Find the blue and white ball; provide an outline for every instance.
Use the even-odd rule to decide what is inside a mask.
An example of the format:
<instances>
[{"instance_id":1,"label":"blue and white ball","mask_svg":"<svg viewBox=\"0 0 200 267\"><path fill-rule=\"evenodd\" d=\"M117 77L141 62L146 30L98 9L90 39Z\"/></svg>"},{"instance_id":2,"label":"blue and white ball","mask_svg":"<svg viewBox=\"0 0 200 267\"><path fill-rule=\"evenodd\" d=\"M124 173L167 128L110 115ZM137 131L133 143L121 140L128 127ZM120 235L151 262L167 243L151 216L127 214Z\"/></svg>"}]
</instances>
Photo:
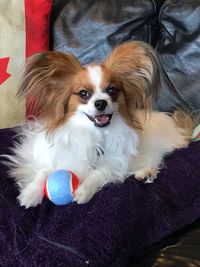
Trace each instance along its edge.
<instances>
[{"instance_id":1,"label":"blue and white ball","mask_svg":"<svg viewBox=\"0 0 200 267\"><path fill-rule=\"evenodd\" d=\"M72 202L73 201L74 193L77 188L79 184L79 180L75 174L70 171L64 170L57 170L48 176L45 182L45 189L44 187L46 197L56 205L66 205Z\"/></svg>"}]
</instances>

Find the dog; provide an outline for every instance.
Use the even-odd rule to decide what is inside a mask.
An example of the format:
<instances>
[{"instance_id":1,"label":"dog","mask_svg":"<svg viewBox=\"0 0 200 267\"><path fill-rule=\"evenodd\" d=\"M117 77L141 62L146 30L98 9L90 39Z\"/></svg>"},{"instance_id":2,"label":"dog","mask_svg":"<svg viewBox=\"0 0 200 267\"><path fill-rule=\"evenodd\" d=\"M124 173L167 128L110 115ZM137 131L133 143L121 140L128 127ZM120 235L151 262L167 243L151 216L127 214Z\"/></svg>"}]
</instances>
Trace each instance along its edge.
<instances>
[{"instance_id":1,"label":"dog","mask_svg":"<svg viewBox=\"0 0 200 267\"><path fill-rule=\"evenodd\" d=\"M39 53L32 56L28 61L22 82L18 92L19 97L28 96L35 100L35 107L39 115L37 120L26 122L20 129L20 142L13 147L13 155L7 156L10 161L10 174L15 180L20 192L18 199L20 205L27 208L36 206L41 203L44 195L44 185L46 177L55 170L64 169L72 171L80 178L80 184L74 195L74 201L80 204L86 203L93 197L95 193L108 183L122 183L128 176L132 175L140 181L153 182L157 176L162 162L165 155L177 149L188 146L193 126L191 120L182 113L178 112L172 115L152 110L152 106L160 90L160 75L158 59L153 49L146 43L135 41L129 41L114 48L101 64L93 63L86 65L81 65L78 59L72 54L53 51Z\"/></svg>"}]
</instances>

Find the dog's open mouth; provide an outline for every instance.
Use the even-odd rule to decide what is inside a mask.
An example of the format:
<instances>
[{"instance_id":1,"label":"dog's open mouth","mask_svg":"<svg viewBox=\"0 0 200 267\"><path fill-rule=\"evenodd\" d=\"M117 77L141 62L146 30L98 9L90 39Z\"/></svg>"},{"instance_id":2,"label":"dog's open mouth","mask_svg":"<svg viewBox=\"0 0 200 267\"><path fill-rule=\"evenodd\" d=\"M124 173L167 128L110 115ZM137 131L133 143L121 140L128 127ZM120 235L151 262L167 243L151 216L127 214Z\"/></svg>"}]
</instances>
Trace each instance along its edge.
<instances>
[{"instance_id":1,"label":"dog's open mouth","mask_svg":"<svg viewBox=\"0 0 200 267\"><path fill-rule=\"evenodd\" d=\"M104 114L93 116L89 116L91 115L86 114L89 119L93 122L94 122L94 125L98 127L104 127L108 125L109 123L110 125L110 121L112 117L112 114Z\"/></svg>"}]
</instances>

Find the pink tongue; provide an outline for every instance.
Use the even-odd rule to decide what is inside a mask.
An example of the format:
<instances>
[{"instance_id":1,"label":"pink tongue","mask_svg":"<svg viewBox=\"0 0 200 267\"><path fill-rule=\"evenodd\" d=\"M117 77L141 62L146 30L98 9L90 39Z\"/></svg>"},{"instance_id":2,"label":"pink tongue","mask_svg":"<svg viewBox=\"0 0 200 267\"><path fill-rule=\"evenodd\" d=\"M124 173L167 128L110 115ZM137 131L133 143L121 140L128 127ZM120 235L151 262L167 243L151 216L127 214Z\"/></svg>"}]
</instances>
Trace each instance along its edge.
<instances>
[{"instance_id":1,"label":"pink tongue","mask_svg":"<svg viewBox=\"0 0 200 267\"><path fill-rule=\"evenodd\" d=\"M96 116L95 118L97 123L101 123L104 124L108 122L109 121L109 117L105 115L101 115L103 116Z\"/></svg>"}]
</instances>

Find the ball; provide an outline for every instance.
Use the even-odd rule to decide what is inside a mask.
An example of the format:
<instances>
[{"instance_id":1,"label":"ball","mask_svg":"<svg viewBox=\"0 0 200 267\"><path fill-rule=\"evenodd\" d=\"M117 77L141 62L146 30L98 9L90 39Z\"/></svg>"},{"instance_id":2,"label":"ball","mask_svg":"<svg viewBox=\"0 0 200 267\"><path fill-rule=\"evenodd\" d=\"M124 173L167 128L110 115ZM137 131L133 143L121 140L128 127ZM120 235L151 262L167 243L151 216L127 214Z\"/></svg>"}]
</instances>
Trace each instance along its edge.
<instances>
[{"instance_id":1,"label":"ball","mask_svg":"<svg viewBox=\"0 0 200 267\"><path fill-rule=\"evenodd\" d=\"M48 176L45 182L45 186L44 189L46 197L56 205L65 205L71 203L73 200L74 193L77 188L79 184L79 180L78 178L73 172L65 170L57 170Z\"/></svg>"}]
</instances>

